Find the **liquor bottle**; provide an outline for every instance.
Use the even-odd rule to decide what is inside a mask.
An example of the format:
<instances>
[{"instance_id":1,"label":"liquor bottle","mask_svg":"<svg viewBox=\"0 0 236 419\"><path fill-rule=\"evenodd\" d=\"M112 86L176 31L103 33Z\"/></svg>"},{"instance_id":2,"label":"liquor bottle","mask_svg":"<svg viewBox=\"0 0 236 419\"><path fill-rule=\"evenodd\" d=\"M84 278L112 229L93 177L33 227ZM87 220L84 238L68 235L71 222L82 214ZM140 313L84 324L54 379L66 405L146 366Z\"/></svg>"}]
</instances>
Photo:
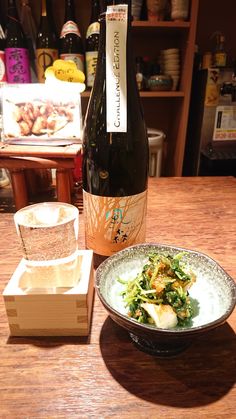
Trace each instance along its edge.
<instances>
[{"instance_id":1,"label":"liquor bottle","mask_svg":"<svg viewBox=\"0 0 236 419\"><path fill-rule=\"evenodd\" d=\"M136 56L136 78L138 89L139 91L144 89L144 65L142 57L138 56L137 58Z\"/></svg>"},{"instance_id":2,"label":"liquor bottle","mask_svg":"<svg viewBox=\"0 0 236 419\"><path fill-rule=\"evenodd\" d=\"M36 47L36 62L38 81L42 83L45 82L45 76L44 74L46 69L50 66L52 66L53 62L58 58L58 52L57 37L50 24L47 13L47 4L46 0L42 0L41 19L39 29L37 34Z\"/></svg>"},{"instance_id":3,"label":"liquor bottle","mask_svg":"<svg viewBox=\"0 0 236 419\"><path fill-rule=\"evenodd\" d=\"M15 0L8 0L8 19L6 27L6 42L5 53L6 67L7 81L10 83L30 83L31 81L29 51L27 47L27 42L20 23L16 6Z\"/></svg>"},{"instance_id":4,"label":"liquor bottle","mask_svg":"<svg viewBox=\"0 0 236 419\"><path fill-rule=\"evenodd\" d=\"M86 113L83 134L83 160L82 164L83 176L83 193L85 220L85 231L86 247L94 250L94 265L98 266L103 259L128 246L145 241L145 222L148 172L148 142L147 133L137 87L133 51L131 44L131 15L130 0L125 0L122 4L108 5L106 13L101 15L98 61L94 84Z\"/></svg>"},{"instance_id":5,"label":"liquor bottle","mask_svg":"<svg viewBox=\"0 0 236 419\"><path fill-rule=\"evenodd\" d=\"M74 0L65 0L65 15L64 24L61 31L60 38L60 58L66 60L73 60L76 64L79 70L84 71L84 52L83 45L80 33L79 28L75 21L75 17Z\"/></svg>"},{"instance_id":6,"label":"liquor bottle","mask_svg":"<svg viewBox=\"0 0 236 419\"><path fill-rule=\"evenodd\" d=\"M5 36L3 28L0 22L0 82L6 82L6 74L5 57Z\"/></svg>"},{"instance_id":7,"label":"liquor bottle","mask_svg":"<svg viewBox=\"0 0 236 419\"><path fill-rule=\"evenodd\" d=\"M216 39L217 39L215 51L214 56L214 66L217 67L225 67L226 65L227 56L225 48L225 39L224 35L220 34L217 34Z\"/></svg>"},{"instance_id":8,"label":"liquor bottle","mask_svg":"<svg viewBox=\"0 0 236 419\"><path fill-rule=\"evenodd\" d=\"M87 87L90 88L93 86L96 69L98 53L99 36L100 28L99 20L100 10L99 0L92 0L92 9L89 27L88 27L86 35L86 65Z\"/></svg>"}]
</instances>

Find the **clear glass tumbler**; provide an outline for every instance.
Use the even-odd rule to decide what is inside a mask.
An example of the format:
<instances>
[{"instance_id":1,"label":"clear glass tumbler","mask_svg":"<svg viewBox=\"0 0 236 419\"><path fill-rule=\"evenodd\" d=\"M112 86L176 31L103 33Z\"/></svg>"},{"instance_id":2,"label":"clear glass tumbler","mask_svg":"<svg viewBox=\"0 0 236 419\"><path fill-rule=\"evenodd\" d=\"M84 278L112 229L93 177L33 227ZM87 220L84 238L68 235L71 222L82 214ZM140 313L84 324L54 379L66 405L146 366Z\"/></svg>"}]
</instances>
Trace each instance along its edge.
<instances>
[{"instance_id":1,"label":"clear glass tumbler","mask_svg":"<svg viewBox=\"0 0 236 419\"><path fill-rule=\"evenodd\" d=\"M22 249L24 265L24 272L21 278L21 287L26 288L73 287L78 280L78 274L77 270L78 260L78 251L79 211L75 206L60 202L46 202L28 206L21 209L15 213L14 218L17 232L20 239Z\"/></svg>"}]
</instances>

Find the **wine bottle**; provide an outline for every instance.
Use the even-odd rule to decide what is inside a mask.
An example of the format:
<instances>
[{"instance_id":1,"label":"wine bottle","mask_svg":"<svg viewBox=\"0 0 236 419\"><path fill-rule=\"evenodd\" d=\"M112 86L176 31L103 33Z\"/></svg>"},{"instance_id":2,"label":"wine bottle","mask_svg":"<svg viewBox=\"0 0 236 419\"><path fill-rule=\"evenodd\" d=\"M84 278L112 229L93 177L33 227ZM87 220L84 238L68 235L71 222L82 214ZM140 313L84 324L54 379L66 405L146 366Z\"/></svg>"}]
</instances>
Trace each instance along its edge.
<instances>
[{"instance_id":1,"label":"wine bottle","mask_svg":"<svg viewBox=\"0 0 236 419\"><path fill-rule=\"evenodd\" d=\"M42 83L45 82L45 76L44 74L46 69L50 66L52 66L53 62L58 58L58 52L57 37L50 24L47 13L47 4L46 0L42 0L41 19L39 29L37 34L36 47L36 62L38 81Z\"/></svg>"},{"instance_id":2,"label":"wine bottle","mask_svg":"<svg viewBox=\"0 0 236 419\"><path fill-rule=\"evenodd\" d=\"M3 28L0 22L0 82L6 82L6 74L5 57L5 36Z\"/></svg>"},{"instance_id":3,"label":"wine bottle","mask_svg":"<svg viewBox=\"0 0 236 419\"><path fill-rule=\"evenodd\" d=\"M92 8L90 22L86 35L86 65L87 87L90 88L93 86L96 69L98 53L99 36L100 28L99 20L100 10L99 0L92 0Z\"/></svg>"},{"instance_id":4,"label":"wine bottle","mask_svg":"<svg viewBox=\"0 0 236 419\"><path fill-rule=\"evenodd\" d=\"M130 0L125 0L122 4L108 5L107 12L101 15L101 27L97 68L95 79L86 114L83 132L83 160L82 164L83 176L83 197L84 203L86 247L94 250L94 265L97 266L102 260L127 246L145 241L145 222L147 191L148 167L148 138L138 91L136 80L134 59L132 55L131 36L131 21Z\"/></svg>"},{"instance_id":5,"label":"wine bottle","mask_svg":"<svg viewBox=\"0 0 236 419\"><path fill-rule=\"evenodd\" d=\"M74 0L65 0L65 15L64 24L61 31L60 38L60 58L66 60L73 60L76 64L79 70L84 71L84 50L80 32L78 26L75 21L75 17Z\"/></svg>"},{"instance_id":6,"label":"wine bottle","mask_svg":"<svg viewBox=\"0 0 236 419\"><path fill-rule=\"evenodd\" d=\"M7 81L10 83L30 83L31 81L29 51L27 47L27 42L20 23L18 14L15 2L15 0L8 0L8 19L6 27L6 42L5 53L6 67Z\"/></svg>"}]
</instances>

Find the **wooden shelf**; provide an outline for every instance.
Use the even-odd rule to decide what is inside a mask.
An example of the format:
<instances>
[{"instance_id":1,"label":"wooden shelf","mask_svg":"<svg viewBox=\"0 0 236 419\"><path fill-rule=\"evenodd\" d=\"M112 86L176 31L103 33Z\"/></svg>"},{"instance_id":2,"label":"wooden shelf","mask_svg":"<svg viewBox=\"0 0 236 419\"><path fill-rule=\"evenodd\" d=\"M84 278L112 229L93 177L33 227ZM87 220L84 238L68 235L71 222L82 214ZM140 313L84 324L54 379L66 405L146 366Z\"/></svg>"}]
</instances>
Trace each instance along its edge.
<instances>
[{"instance_id":1,"label":"wooden shelf","mask_svg":"<svg viewBox=\"0 0 236 419\"><path fill-rule=\"evenodd\" d=\"M155 91L157 92L149 91L141 91L140 93L140 97L143 98L173 98L184 97L184 92L182 91ZM90 91L86 91L82 93L81 96L85 98L89 98L90 94Z\"/></svg>"},{"instance_id":2,"label":"wooden shelf","mask_svg":"<svg viewBox=\"0 0 236 419\"><path fill-rule=\"evenodd\" d=\"M167 29L168 31L172 29L189 29L190 25L190 22L188 21L159 21L155 22L145 21L135 21L131 23L134 28L144 28L145 30L152 29Z\"/></svg>"},{"instance_id":3,"label":"wooden shelf","mask_svg":"<svg viewBox=\"0 0 236 419\"><path fill-rule=\"evenodd\" d=\"M142 91L144 92L140 92L140 97L147 98L169 98L184 97L184 92L182 91L159 91L155 92L147 91Z\"/></svg>"}]
</instances>

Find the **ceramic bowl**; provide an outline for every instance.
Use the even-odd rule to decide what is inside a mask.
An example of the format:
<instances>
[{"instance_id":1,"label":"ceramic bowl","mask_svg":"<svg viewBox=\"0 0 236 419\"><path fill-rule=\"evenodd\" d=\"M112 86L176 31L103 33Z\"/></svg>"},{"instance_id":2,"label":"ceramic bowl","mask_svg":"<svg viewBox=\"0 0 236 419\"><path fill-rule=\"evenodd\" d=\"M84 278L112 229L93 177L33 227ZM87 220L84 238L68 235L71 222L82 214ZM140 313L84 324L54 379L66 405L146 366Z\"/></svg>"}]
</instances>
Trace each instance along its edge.
<instances>
[{"instance_id":1,"label":"ceramic bowl","mask_svg":"<svg viewBox=\"0 0 236 419\"><path fill-rule=\"evenodd\" d=\"M171 14L171 19L174 20L187 20L188 16L188 9L178 8L180 9L175 8L177 9L172 9Z\"/></svg>"},{"instance_id":2,"label":"ceramic bowl","mask_svg":"<svg viewBox=\"0 0 236 419\"><path fill-rule=\"evenodd\" d=\"M167 54L164 52L162 55L162 56L164 60L179 59L180 55L179 53L175 53Z\"/></svg>"},{"instance_id":3,"label":"ceramic bowl","mask_svg":"<svg viewBox=\"0 0 236 419\"><path fill-rule=\"evenodd\" d=\"M163 66L169 70L173 70L176 71L180 69L180 62L178 61L164 61L163 64Z\"/></svg>"},{"instance_id":4,"label":"ceramic bowl","mask_svg":"<svg viewBox=\"0 0 236 419\"><path fill-rule=\"evenodd\" d=\"M152 243L148 243L129 247L108 258L97 268L95 284L97 293L101 301L113 320L128 331L133 341L138 348L150 354L163 357L171 356L175 356L186 348L193 342L195 338L210 330L219 326L225 322L235 307L236 301L236 286L234 281L223 269L216 261L204 254L199 252L168 245ZM194 313L191 320L191 324L185 327L178 327L171 329L161 329L151 325L139 323L127 315L127 311L121 295L124 286L116 279L120 278L124 280L135 277L142 269L147 260L148 253L154 251L160 253L174 255L179 252L187 252L183 260L190 266L197 276L197 280L189 290L190 297L192 301L194 309Z\"/></svg>"},{"instance_id":5,"label":"ceramic bowl","mask_svg":"<svg viewBox=\"0 0 236 419\"><path fill-rule=\"evenodd\" d=\"M180 75L180 70L168 70L167 74L171 76L173 78L174 77L178 77L179 79Z\"/></svg>"},{"instance_id":6,"label":"ceramic bowl","mask_svg":"<svg viewBox=\"0 0 236 419\"><path fill-rule=\"evenodd\" d=\"M168 70L179 71L180 69L180 64L176 63L164 63L164 67L165 71L170 71Z\"/></svg>"},{"instance_id":7,"label":"ceramic bowl","mask_svg":"<svg viewBox=\"0 0 236 419\"><path fill-rule=\"evenodd\" d=\"M166 59L169 59L178 57L180 56L179 52L170 52L170 53L165 51L165 49L161 55Z\"/></svg>"},{"instance_id":8,"label":"ceramic bowl","mask_svg":"<svg viewBox=\"0 0 236 419\"><path fill-rule=\"evenodd\" d=\"M163 58L163 62L166 64L171 63L179 63L180 60L178 56L177 55L173 56L171 54L171 56L166 58L166 57Z\"/></svg>"},{"instance_id":9,"label":"ceramic bowl","mask_svg":"<svg viewBox=\"0 0 236 419\"><path fill-rule=\"evenodd\" d=\"M166 75L162 74L164 75L154 75L148 78L147 85L150 91L169 91L171 90L173 85L173 81L171 77L168 75Z\"/></svg>"},{"instance_id":10,"label":"ceramic bowl","mask_svg":"<svg viewBox=\"0 0 236 419\"><path fill-rule=\"evenodd\" d=\"M180 50L176 48L169 48L171 49L167 49L160 51L162 52L164 56L173 55L179 55L179 52Z\"/></svg>"}]
</instances>

